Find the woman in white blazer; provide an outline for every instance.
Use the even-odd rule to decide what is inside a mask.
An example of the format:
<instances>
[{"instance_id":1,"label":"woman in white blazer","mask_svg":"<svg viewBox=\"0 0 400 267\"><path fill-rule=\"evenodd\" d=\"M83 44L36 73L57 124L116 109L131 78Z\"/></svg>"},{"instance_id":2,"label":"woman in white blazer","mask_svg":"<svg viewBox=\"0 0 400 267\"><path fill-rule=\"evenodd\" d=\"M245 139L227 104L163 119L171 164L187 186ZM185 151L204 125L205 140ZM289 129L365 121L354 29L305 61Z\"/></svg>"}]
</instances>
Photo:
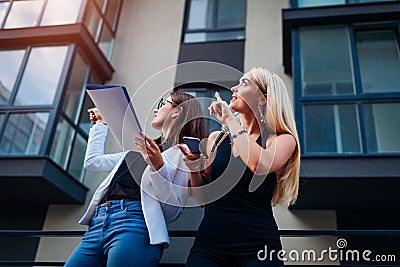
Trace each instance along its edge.
<instances>
[{"instance_id":1,"label":"woman in white blazer","mask_svg":"<svg viewBox=\"0 0 400 267\"><path fill-rule=\"evenodd\" d=\"M95 172L110 172L96 190L86 212L78 223L90 226L77 247L66 262L65 266L93 267L102 266L157 266L164 249L170 242L166 224L178 218L189 194L188 184L190 172L182 160L183 155L176 145L183 143L183 136L193 136L201 139L205 138L205 129L200 104L193 96L176 90L166 99L162 99L154 113L152 127L161 131L162 136L154 141L144 134L141 134L147 142L138 139L134 140L140 152L121 152L113 154L104 154L104 148L108 127L97 109L89 109L90 119L95 123L90 130L84 166L87 170Z\"/></svg>"}]
</instances>

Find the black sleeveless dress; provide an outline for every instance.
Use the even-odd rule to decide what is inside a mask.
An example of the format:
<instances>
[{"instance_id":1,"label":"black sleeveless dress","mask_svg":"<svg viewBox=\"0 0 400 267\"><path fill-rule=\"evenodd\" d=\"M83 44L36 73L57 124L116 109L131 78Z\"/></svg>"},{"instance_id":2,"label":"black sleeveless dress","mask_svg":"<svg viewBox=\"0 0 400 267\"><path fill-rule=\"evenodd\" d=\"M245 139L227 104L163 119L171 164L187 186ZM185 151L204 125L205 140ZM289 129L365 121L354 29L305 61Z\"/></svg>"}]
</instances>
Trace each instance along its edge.
<instances>
[{"instance_id":1,"label":"black sleeveless dress","mask_svg":"<svg viewBox=\"0 0 400 267\"><path fill-rule=\"evenodd\" d=\"M227 194L215 201L206 205L203 219L200 225L192 248L186 266L199 266L212 263L216 266L284 266L274 255L281 249L281 244L277 225L273 216L271 201L277 181L276 172L270 173L265 177L257 176L248 168L240 157L234 158L231 152L230 138L226 137L217 148L214 161L210 167L210 183L219 178L228 168L233 169L230 175L242 175L239 181ZM257 254L260 250L264 250L266 245L269 250L275 250L271 262L269 258L264 261L258 260ZM248 192L251 179L264 179L261 185L253 192ZM257 139L257 143L264 147L269 134L267 130ZM215 143L218 143L223 135L219 135Z\"/></svg>"}]
</instances>

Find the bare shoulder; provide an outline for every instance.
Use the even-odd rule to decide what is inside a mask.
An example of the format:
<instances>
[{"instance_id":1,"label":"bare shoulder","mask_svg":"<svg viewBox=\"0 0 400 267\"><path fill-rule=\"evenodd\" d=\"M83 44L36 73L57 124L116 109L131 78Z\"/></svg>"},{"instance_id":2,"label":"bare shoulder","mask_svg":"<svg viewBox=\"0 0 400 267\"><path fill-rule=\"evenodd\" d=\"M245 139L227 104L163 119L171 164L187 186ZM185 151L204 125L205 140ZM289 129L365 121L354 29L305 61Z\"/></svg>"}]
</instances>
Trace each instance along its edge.
<instances>
[{"instance_id":1,"label":"bare shoulder","mask_svg":"<svg viewBox=\"0 0 400 267\"><path fill-rule=\"evenodd\" d=\"M269 136L269 137L266 141L266 147L270 147L274 142L276 146L277 145L289 148L293 151L296 146L296 141L293 135L286 133L285 134L273 135Z\"/></svg>"}]
</instances>

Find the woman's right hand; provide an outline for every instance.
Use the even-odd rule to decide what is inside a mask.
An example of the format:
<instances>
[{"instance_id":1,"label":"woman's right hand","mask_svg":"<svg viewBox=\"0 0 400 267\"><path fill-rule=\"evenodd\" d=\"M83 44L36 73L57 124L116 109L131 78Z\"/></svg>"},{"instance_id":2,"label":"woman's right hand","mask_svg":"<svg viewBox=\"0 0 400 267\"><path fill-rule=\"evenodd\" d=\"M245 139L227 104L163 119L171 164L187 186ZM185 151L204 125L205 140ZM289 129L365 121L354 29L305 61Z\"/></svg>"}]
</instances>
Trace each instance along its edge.
<instances>
[{"instance_id":1,"label":"woman's right hand","mask_svg":"<svg viewBox=\"0 0 400 267\"><path fill-rule=\"evenodd\" d=\"M98 108L92 108L87 110L89 114L89 117L92 122L97 123L106 124L106 122L103 118Z\"/></svg>"},{"instance_id":2,"label":"woman's right hand","mask_svg":"<svg viewBox=\"0 0 400 267\"><path fill-rule=\"evenodd\" d=\"M197 153L195 154L191 153L190 150L187 149L183 146L179 144L178 147L182 152L184 154L183 161L192 172L199 172L203 170L206 166L206 158Z\"/></svg>"}]
</instances>

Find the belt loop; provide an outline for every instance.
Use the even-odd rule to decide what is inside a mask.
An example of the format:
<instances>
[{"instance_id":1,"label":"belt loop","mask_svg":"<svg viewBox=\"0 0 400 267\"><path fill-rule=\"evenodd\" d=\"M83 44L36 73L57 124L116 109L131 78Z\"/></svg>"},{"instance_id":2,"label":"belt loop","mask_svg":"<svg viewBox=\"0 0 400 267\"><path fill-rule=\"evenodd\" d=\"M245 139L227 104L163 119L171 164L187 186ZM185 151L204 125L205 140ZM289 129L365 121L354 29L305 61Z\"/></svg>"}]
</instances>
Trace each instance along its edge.
<instances>
[{"instance_id":1,"label":"belt loop","mask_svg":"<svg viewBox=\"0 0 400 267\"><path fill-rule=\"evenodd\" d=\"M121 198L120 203L121 210L125 210L125 199L122 199Z\"/></svg>"}]
</instances>

